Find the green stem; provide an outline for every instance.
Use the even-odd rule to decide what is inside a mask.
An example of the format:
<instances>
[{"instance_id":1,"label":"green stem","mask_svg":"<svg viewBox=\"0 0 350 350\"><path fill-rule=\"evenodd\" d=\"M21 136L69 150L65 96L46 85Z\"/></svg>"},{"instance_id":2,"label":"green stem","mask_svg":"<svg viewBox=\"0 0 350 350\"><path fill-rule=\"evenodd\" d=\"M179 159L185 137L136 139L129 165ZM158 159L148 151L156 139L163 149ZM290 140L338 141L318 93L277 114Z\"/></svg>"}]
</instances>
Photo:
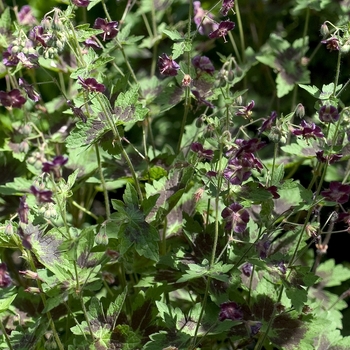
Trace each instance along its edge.
<instances>
[{"instance_id":1,"label":"green stem","mask_svg":"<svg viewBox=\"0 0 350 350\"><path fill-rule=\"evenodd\" d=\"M3 335L5 338L6 343L9 349L10 350L14 350L14 349L11 344L9 336L8 337L7 332L4 326L2 321L0 319L0 328L3 334Z\"/></svg>"},{"instance_id":2,"label":"green stem","mask_svg":"<svg viewBox=\"0 0 350 350\"><path fill-rule=\"evenodd\" d=\"M341 58L341 53L339 50L338 55L338 57L336 70L336 74L335 78L334 87L333 95L336 96L336 92L339 79L340 72Z\"/></svg>"},{"instance_id":3,"label":"green stem","mask_svg":"<svg viewBox=\"0 0 350 350\"><path fill-rule=\"evenodd\" d=\"M238 24L240 40L241 42L242 60L244 64L245 61L245 43L243 27L240 12L238 0L236 0L235 3L235 10Z\"/></svg>"},{"instance_id":4,"label":"green stem","mask_svg":"<svg viewBox=\"0 0 350 350\"><path fill-rule=\"evenodd\" d=\"M108 193L104 177L101 162L100 154L99 150L99 146L96 144L95 143L95 148L98 166L100 177L100 179L103 191L105 204L106 212L106 217L108 221L111 215L110 208Z\"/></svg>"},{"instance_id":5,"label":"green stem","mask_svg":"<svg viewBox=\"0 0 350 350\"><path fill-rule=\"evenodd\" d=\"M60 350L64 350L64 347L61 341L54 324L50 311L46 311L46 315L49 321L49 325L52 331L58 347ZM44 294L40 279L36 280L39 289L40 291L39 296L40 294L40 296L45 309L47 305L47 302L45 294ZM27 260L32 271L37 272L36 267L35 265L30 251L26 251Z\"/></svg>"}]
</instances>

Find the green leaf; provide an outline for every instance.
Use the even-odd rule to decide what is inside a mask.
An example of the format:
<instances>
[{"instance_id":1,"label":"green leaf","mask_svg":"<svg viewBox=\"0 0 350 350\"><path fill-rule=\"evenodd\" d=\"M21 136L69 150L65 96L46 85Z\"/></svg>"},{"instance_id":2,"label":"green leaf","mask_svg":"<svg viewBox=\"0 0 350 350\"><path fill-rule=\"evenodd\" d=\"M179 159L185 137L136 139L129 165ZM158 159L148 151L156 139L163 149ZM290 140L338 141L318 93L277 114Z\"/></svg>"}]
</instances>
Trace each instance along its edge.
<instances>
[{"instance_id":1,"label":"green leaf","mask_svg":"<svg viewBox=\"0 0 350 350\"><path fill-rule=\"evenodd\" d=\"M183 40L183 38L181 34L176 30L170 30L164 29L163 32L165 34L172 40L174 41L177 40Z\"/></svg>"},{"instance_id":2,"label":"green leaf","mask_svg":"<svg viewBox=\"0 0 350 350\"><path fill-rule=\"evenodd\" d=\"M138 207L139 203L138 202L138 196L136 191L134 187L129 183L126 186L125 193L124 191L123 199L125 203L127 206L131 206Z\"/></svg>"},{"instance_id":3,"label":"green leaf","mask_svg":"<svg viewBox=\"0 0 350 350\"><path fill-rule=\"evenodd\" d=\"M9 309L10 306L16 297L17 295L17 293L12 295L6 296L2 295L1 299L0 300L0 313L5 311ZM15 292L15 288L11 289L11 293L9 292L5 294L11 294Z\"/></svg>"},{"instance_id":4,"label":"green leaf","mask_svg":"<svg viewBox=\"0 0 350 350\"><path fill-rule=\"evenodd\" d=\"M313 86L302 84L298 84L298 86L310 93L312 96L318 99L321 93L321 92L317 87L313 85Z\"/></svg>"},{"instance_id":5,"label":"green leaf","mask_svg":"<svg viewBox=\"0 0 350 350\"><path fill-rule=\"evenodd\" d=\"M294 84L291 84L289 83L283 78L281 73L280 72L277 76L276 80L277 88L277 97L280 98L286 95L293 90L294 86Z\"/></svg>"},{"instance_id":6,"label":"green leaf","mask_svg":"<svg viewBox=\"0 0 350 350\"><path fill-rule=\"evenodd\" d=\"M321 264L320 265L317 270L317 275L321 277L322 279L322 284L326 287L332 287L340 285L343 282L350 279L350 269L342 265L335 265L335 263L334 259L328 259L328 260Z\"/></svg>"},{"instance_id":7,"label":"green leaf","mask_svg":"<svg viewBox=\"0 0 350 350\"><path fill-rule=\"evenodd\" d=\"M291 300L292 304L297 311L300 312L307 301L308 300L307 295L308 294L307 289L303 289L302 287L295 287L285 284L287 297Z\"/></svg>"},{"instance_id":8,"label":"green leaf","mask_svg":"<svg viewBox=\"0 0 350 350\"><path fill-rule=\"evenodd\" d=\"M182 41L184 42L175 43L173 44L172 49L172 58L175 60L185 52L187 52L191 51L192 45L191 47L191 42L187 41Z\"/></svg>"},{"instance_id":9,"label":"green leaf","mask_svg":"<svg viewBox=\"0 0 350 350\"><path fill-rule=\"evenodd\" d=\"M5 33L10 31L11 29L12 23L10 11L10 7L6 7L3 11L0 18L0 28L2 33Z\"/></svg>"}]
</instances>

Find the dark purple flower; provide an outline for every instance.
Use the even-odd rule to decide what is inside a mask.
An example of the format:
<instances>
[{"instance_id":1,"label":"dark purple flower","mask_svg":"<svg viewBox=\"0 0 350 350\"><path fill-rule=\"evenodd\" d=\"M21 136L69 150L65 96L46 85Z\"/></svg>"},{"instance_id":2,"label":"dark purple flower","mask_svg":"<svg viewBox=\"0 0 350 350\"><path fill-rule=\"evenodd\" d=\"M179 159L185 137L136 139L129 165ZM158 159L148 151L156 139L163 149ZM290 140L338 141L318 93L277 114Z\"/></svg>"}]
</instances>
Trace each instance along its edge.
<instances>
[{"instance_id":1,"label":"dark purple flower","mask_svg":"<svg viewBox=\"0 0 350 350\"><path fill-rule=\"evenodd\" d=\"M191 150L196 153L197 153L199 157L211 160L213 157L214 152L211 150L206 150L201 143L197 142L193 142L191 145Z\"/></svg>"},{"instance_id":2,"label":"dark purple flower","mask_svg":"<svg viewBox=\"0 0 350 350\"><path fill-rule=\"evenodd\" d=\"M84 41L84 44L88 47L90 47L94 49L100 49L102 48L99 44L97 40L93 37L89 38Z\"/></svg>"},{"instance_id":3,"label":"dark purple flower","mask_svg":"<svg viewBox=\"0 0 350 350\"><path fill-rule=\"evenodd\" d=\"M16 89L14 89L9 92L0 91L0 102L3 106L8 107L21 108L22 106L26 101L26 99L21 95L20 90Z\"/></svg>"},{"instance_id":4,"label":"dark purple flower","mask_svg":"<svg viewBox=\"0 0 350 350\"><path fill-rule=\"evenodd\" d=\"M266 119L264 121L261 127L260 127L258 135L259 135L266 130L270 130L277 117L277 113L274 111L272 111L271 115Z\"/></svg>"},{"instance_id":5,"label":"dark purple flower","mask_svg":"<svg viewBox=\"0 0 350 350\"><path fill-rule=\"evenodd\" d=\"M36 186L31 186L30 188L30 192L34 195L38 203L54 203L52 196L53 195L52 191L48 190L40 190L35 187Z\"/></svg>"},{"instance_id":6,"label":"dark purple flower","mask_svg":"<svg viewBox=\"0 0 350 350\"><path fill-rule=\"evenodd\" d=\"M227 16L228 12L232 9L233 9L234 5L234 0L223 0L222 2L221 13L223 16Z\"/></svg>"},{"instance_id":7,"label":"dark purple flower","mask_svg":"<svg viewBox=\"0 0 350 350\"><path fill-rule=\"evenodd\" d=\"M28 219L29 207L26 202L26 196L22 196L20 199L20 204L18 210L19 221L23 223L28 224Z\"/></svg>"},{"instance_id":8,"label":"dark purple flower","mask_svg":"<svg viewBox=\"0 0 350 350\"><path fill-rule=\"evenodd\" d=\"M347 202L349 200L350 190L350 185L346 185L339 182L335 181L331 182L328 189L321 192L321 195L325 197L326 200L339 203L339 204L343 204Z\"/></svg>"},{"instance_id":9,"label":"dark purple flower","mask_svg":"<svg viewBox=\"0 0 350 350\"><path fill-rule=\"evenodd\" d=\"M250 277L253 271L253 264L249 263L247 263L243 265L241 269L242 269L243 274L247 277Z\"/></svg>"},{"instance_id":10,"label":"dark purple flower","mask_svg":"<svg viewBox=\"0 0 350 350\"><path fill-rule=\"evenodd\" d=\"M194 67L201 71L204 71L208 73L209 74L214 74L212 73L216 70L215 69L212 63L208 57L204 56L196 56L192 59L192 63Z\"/></svg>"},{"instance_id":11,"label":"dark purple flower","mask_svg":"<svg viewBox=\"0 0 350 350\"><path fill-rule=\"evenodd\" d=\"M17 66L18 62L19 64L19 58L18 60L17 54L12 53L12 46L9 46L5 52L3 52L3 64L8 67L12 67Z\"/></svg>"},{"instance_id":12,"label":"dark purple flower","mask_svg":"<svg viewBox=\"0 0 350 350\"><path fill-rule=\"evenodd\" d=\"M251 117L253 107L254 109L255 103L253 99L248 105L239 109L235 114L238 116L242 116L247 119L250 119Z\"/></svg>"},{"instance_id":13,"label":"dark purple flower","mask_svg":"<svg viewBox=\"0 0 350 350\"><path fill-rule=\"evenodd\" d=\"M195 90L191 90L192 94L193 94L200 105L204 105L211 108L214 108L215 106L203 97L200 95L199 91Z\"/></svg>"},{"instance_id":14,"label":"dark purple flower","mask_svg":"<svg viewBox=\"0 0 350 350\"><path fill-rule=\"evenodd\" d=\"M84 89L90 92L101 92L101 93L105 91L105 86L102 84L97 82L95 78L88 78L84 79L78 76L79 83L81 84Z\"/></svg>"},{"instance_id":15,"label":"dark purple flower","mask_svg":"<svg viewBox=\"0 0 350 350\"><path fill-rule=\"evenodd\" d=\"M228 32L228 31L233 30L235 27L235 23L228 20L227 20L219 23L219 28L213 31L209 34L209 38L211 38L211 39L223 37L225 43L226 41L227 43L226 36Z\"/></svg>"},{"instance_id":16,"label":"dark purple flower","mask_svg":"<svg viewBox=\"0 0 350 350\"><path fill-rule=\"evenodd\" d=\"M29 68L27 69L35 68L39 66L38 62L39 56L35 53L31 53L27 54L27 55L22 52L21 52L19 53L18 53L17 57L24 67Z\"/></svg>"},{"instance_id":17,"label":"dark purple flower","mask_svg":"<svg viewBox=\"0 0 350 350\"><path fill-rule=\"evenodd\" d=\"M0 288L6 288L11 286L12 282L12 280L7 270L7 265L4 263L0 263Z\"/></svg>"},{"instance_id":18,"label":"dark purple flower","mask_svg":"<svg viewBox=\"0 0 350 350\"><path fill-rule=\"evenodd\" d=\"M46 173L54 172L55 178L59 178L60 176L60 168L68 162L68 158L61 155L59 155L55 157L52 162L44 162L43 164L42 171Z\"/></svg>"},{"instance_id":19,"label":"dark purple flower","mask_svg":"<svg viewBox=\"0 0 350 350\"><path fill-rule=\"evenodd\" d=\"M254 323L250 325L250 331L252 336L254 336L259 333L260 330L262 326L262 323L258 321L254 322Z\"/></svg>"},{"instance_id":20,"label":"dark purple flower","mask_svg":"<svg viewBox=\"0 0 350 350\"><path fill-rule=\"evenodd\" d=\"M158 66L161 74L167 76L176 76L177 74L177 72L180 68L180 66L170 57L164 53L160 56L159 57L158 62Z\"/></svg>"},{"instance_id":21,"label":"dark purple flower","mask_svg":"<svg viewBox=\"0 0 350 350\"><path fill-rule=\"evenodd\" d=\"M45 33L44 28L43 26L35 26L30 32L28 37L36 43L40 43L43 47L47 47L47 43L51 36L50 34Z\"/></svg>"},{"instance_id":22,"label":"dark purple flower","mask_svg":"<svg viewBox=\"0 0 350 350\"><path fill-rule=\"evenodd\" d=\"M251 171L253 167L253 165L250 161L250 159L242 158L231 158L223 172L224 177L232 184L235 185L240 185L245 181L251 176ZM254 155L250 156L254 157Z\"/></svg>"},{"instance_id":23,"label":"dark purple flower","mask_svg":"<svg viewBox=\"0 0 350 350\"><path fill-rule=\"evenodd\" d=\"M268 251L271 245L271 243L268 239L267 235L264 235L256 244L256 249L259 254L259 257L262 259L266 259L267 255L268 255Z\"/></svg>"},{"instance_id":24,"label":"dark purple flower","mask_svg":"<svg viewBox=\"0 0 350 350\"><path fill-rule=\"evenodd\" d=\"M229 320L237 321L242 320L243 316L243 313L240 306L235 302L225 302L220 305L220 309L219 318L220 321Z\"/></svg>"},{"instance_id":25,"label":"dark purple flower","mask_svg":"<svg viewBox=\"0 0 350 350\"><path fill-rule=\"evenodd\" d=\"M323 150L321 151L316 152L316 156L319 162L325 163L332 164L340 160L343 156L342 154L334 154L324 155L324 151Z\"/></svg>"},{"instance_id":26,"label":"dark purple flower","mask_svg":"<svg viewBox=\"0 0 350 350\"><path fill-rule=\"evenodd\" d=\"M89 5L90 1L91 0L72 0L73 4L77 6L78 7L87 7Z\"/></svg>"},{"instance_id":27,"label":"dark purple flower","mask_svg":"<svg viewBox=\"0 0 350 350\"><path fill-rule=\"evenodd\" d=\"M286 274L287 270L287 269L284 262L282 261L281 261L277 263L276 266L279 269L282 274Z\"/></svg>"},{"instance_id":28,"label":"dark purple flower","mask_svg":"<svg viewBox=\"0 0 350 350\"><path fill-rule=\"evenodd\" d=\"M85 123L87 122L87 118L85 114L84 113L81 108L75 107L71 100L67 100L67 103L70 108L75 116L78 117Z\"/></svg>"},{"instance_id":29,"label":"dark purple flower","mask_svg":"<svg viewBox=\"0 0 350 350\"><path fill-rule=\"evenodd\" d=\"M218 27L218 24L213 21L213 15L207 11L204 10L201 6L201 2L199 1L195 1L193 2L194 10L194 21L198 30L198 32L202 35L207 35L211 32L215 31Z\"/></svg>"},{"instance_id":30,"label":"dark purple flower","mask_svg":"<svg viewBox=\"0 0 350 350\"><path fill-rule=\"evenodd\" d=\"M349 211L347 212L343 212L338 214L338 216L337 221L339 222L343 221L348 227L347 231L350 232L350 213Z\"/></svg>"},{"instance_id":31,"label":"dark purple flower","mask_svg":"<svg viewBox=\"0 0 350 350\"><path fill-rule=\"evenodd\" d=\"M95 21L94 26L95 29L100 29L104 31L104 33L100 34L104 40L102 41L114 39L113 38L117 36L118 31L117 26L118 28L118 22L116 21L107 22L107 20L101 18L97 18Z\"/></svg>"},{"instance_id":32,"label":"dark purple flower","mask_svg":"<svg viewBox=\"0 0 350 350\"><path fill-rule=\"evenodd\" d=\"M37 102L40 100L40 96L34 89L32 85L27 82L22 78L19 78L19 86L23 88L26 92L28 97L32 100L36 102Z\"/></svg>"},{"instance_id":33,"label":"dark purple flower","mask_svg":"<svg viewBox=\"0 0 350 350\"><path fill-rule=\"evenodd\" d=\"M263 148L264 147L266 143L257 138L254 138L247 141L246 140L238 139L235 142L236 144L240 146L240 147L235 155L237 157L241 155L241 154L252 153L256 152Z\"/></svg>"},{"instance_id":34,"label":"dark purple flower","mask_svg":"<svg viewBox=\"0 0 350 350\"><path fill-rule=\"evenodd\" d=\"M221 214L225 222L226 222L225 229L229 231L233 231L237 233L242 233L245 231L247 224L249 221L249 214L247 210L243 208L240 204L236 203L234 203L227 207L223 210Z\"/></svg>"},{"instance_id":35,"label":"dark purple flower","mask_svg":"<svg viewBox=\"0 0 350 350\"><path fill-rule=\"evenodd\" d=\"M31 25L35 24L36 20L33 14L31 7L29 5L25 5L23 6L22 6L20 11L18 13L18 20L20 24L25 25Z\"/></svg>"},{"instance_id":36,"label":"dark purple flower","mask_svg":"<svg viewBox=\"0 0 350 350\"><path fill-rule=\"evenodd\" d=\"M339 114L337 108L333 106L329 105L325 105L321 107L319 111L319 118L322 122L326 123L335 122L339 119Z\"/></svg>"},{"instance_id":37,"label":"dark purple flower","mask_svg":"<svg viewBox=\"0 0 350 350\"><path fill-rule=\"evenodd\" d=\"M340 40L333 36L325 40L322 40L321 43L326 44L327 49L329 49L331 51L338 51L340 50L339 41Z\"/></svg>"},{"instance_id":38,"label":"dark purple flower","mask_svg":"<svg viewBox=\"0 0 350 350\"><path fill-rule=\"evenodd\" d=\"M324 134L322 132L320 127L315 125L315 123L308 123L304 120L302 120L301 123L301 129L297 129L291 132L295 135L298 136L303 136L304 139L312 138L314 139L319 138L323 138L324 136Z\"/></svg>"}]
</instances>

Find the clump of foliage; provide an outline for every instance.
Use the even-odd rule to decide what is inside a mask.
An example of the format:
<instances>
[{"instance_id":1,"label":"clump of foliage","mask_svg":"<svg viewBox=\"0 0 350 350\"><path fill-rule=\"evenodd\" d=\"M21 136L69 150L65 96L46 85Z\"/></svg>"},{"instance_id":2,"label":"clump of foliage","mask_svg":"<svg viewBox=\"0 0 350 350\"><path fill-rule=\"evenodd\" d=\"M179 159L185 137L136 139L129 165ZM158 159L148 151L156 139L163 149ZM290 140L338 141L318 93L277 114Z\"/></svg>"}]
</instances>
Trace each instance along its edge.
<instances>
[{"instance_id":1,"label":"clump of foliage","mask_svg":"<svg viewBox=\"0 0 350 350\"><path fill-rule=\"evenodd\" d=\"M147 350L204 349L350 349L346 298L350 293L350 263L326 256L337 235L350 233L349 184L350 101L346 93L349 82L346 65L350 48L349 1L314 0L276 1L243 1L125 0L117 2L102 0L53 0L13 6L11 1L0 1L0 46L2 50L0 100L0 221L0 349L97 349L143 349Z\"/></svg>"}]
</instances>

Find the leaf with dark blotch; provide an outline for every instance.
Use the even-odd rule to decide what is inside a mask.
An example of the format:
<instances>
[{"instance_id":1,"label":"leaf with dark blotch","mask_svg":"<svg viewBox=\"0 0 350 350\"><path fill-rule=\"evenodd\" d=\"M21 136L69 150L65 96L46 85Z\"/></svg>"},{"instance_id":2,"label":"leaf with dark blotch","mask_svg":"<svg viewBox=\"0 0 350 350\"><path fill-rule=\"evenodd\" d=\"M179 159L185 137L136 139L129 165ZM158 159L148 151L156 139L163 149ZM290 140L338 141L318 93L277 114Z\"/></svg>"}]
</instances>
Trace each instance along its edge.
<instances>
[{"instance_id":1,"label":"leaf with dark blotch","mask_svg":"<svg viewBox=\"0 0 350 350\"><path fill-rule=\"evenodd\" d=\"M30 226L34 228L30 231L29 226L25 231L26 235L30 233L30 241L32 245L33 251L38 260L49 269L53 266L57 264L61 264L63 260L62 259L62 254L59 247L60 247L63 241L61 234L57 229L53 229L46 233L40 232L39 227Z\"/></svg>"},{"instance_id":2,"label":"leaf with dark blotch","mask_svg":"<svg viewBox=\"0 0 350 350\"><path fill-rule=\"evenodd\" d=\"M307 330L307 327L300 320L293 318L288 314L284 313L285 314L278 315L273 322L272 326L272 330L274 335L270 337L271 341L278 346L282 347L283 349L290 350L300 349L300 345Z\"/></svg>"}]
</instances>

